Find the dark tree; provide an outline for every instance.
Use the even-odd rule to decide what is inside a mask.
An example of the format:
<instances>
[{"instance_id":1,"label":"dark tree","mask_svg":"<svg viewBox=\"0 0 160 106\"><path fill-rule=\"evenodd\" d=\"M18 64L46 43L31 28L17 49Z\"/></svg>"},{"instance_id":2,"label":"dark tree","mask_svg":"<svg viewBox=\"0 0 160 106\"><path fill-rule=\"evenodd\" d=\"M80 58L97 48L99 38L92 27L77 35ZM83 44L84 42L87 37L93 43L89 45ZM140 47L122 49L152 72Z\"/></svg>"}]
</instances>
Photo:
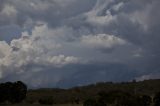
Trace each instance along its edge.
<instances>
[{"instance_id":1,"label":"dark tree","mask_svg":"<svg viewBox=\"0 0 160 106\"><path fill-rule=\"evenodd\" d=\"M23 82L19 81L18 81L14 83L8 82L0 84L0 103L7 101L8 101L12 103L18 103L22 101L24 99L25 99L27 91L27 87Z\"/></svg>"},{"instance_id":2,"label":"dark tree","mask_svg":"<svg viewBox=\"0 0 160 106\"><path fill-rule=\"evenodd\" d=\"M14 83L13 82L13 86L11 92L11 97L9 101L12 103L17 103L22 101L22 100L26 98L27 88L27 87L23 82L19 81L18 81Z\"/></svg>"},{"instance_id":3,"label":"dark tree","mask_svg":"<svg viewBox=\"0 0 160 106\"><path fill-rule=\"evenodd\" d=\"M0 84L0 103L4 102L10 99L11 94L11 90L13 85L12 84L14 83L9 82L4 83Z\"/></svg>"},{"instance_id":4,"label":"dark tree","mask_svg":"<svg viewBox=\"0 0 160 106\"><path fill-rule=\"evenodd\" d=\"M154 106L160 106L160 92L159 92L154 96L153 100L154 104Z\"/></svg>"},{"instance_id":5,"label":"dark tree","mask_svg":"<svg viewBox=\"0 0 160 106\"><path fill-rule=\"evenodd\" d=\"M5 84L1 83L3 84L0 84L0 103L2 103L6 101L7 97Z\"/></svg>"}]
</instances>

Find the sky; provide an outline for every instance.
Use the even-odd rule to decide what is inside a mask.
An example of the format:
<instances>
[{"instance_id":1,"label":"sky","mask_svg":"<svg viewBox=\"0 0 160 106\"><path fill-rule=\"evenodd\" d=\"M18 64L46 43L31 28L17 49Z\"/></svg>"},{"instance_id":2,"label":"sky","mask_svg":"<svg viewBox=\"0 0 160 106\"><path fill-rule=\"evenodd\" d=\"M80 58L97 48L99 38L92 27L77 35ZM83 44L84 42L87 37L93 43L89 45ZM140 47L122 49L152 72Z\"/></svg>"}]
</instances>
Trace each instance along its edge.
<instances>
[{"instance_id":1,"label":"sky","mask_svg":"<svg viewBox=\"0 0 160 106\"><path fill-rule=\"evenodd\" d=\"M0 82L13 81L21 80L31 88L54 87L66 88L85 85L93 83L109 81L116 82L132 81L134 78L138 81L150 79L160 78L160 32L160 0L0 0Z\"/></svg>"}]
</instances>

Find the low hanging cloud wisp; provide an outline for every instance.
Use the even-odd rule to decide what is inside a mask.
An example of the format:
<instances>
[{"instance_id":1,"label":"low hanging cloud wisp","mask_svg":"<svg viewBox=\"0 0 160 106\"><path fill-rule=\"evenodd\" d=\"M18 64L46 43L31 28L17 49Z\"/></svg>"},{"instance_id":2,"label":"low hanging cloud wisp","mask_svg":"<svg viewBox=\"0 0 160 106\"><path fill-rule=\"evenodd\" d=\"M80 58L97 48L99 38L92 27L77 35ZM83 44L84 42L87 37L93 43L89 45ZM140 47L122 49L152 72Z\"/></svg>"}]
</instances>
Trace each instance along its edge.
<instances>
[{"instance_id":1,"label":"low hanging cloud wisp","mask_svg":"<svg viewBox=\"0 0 160 106\"><path fill-rule=\"evenodd\" d=\"M101 48L108 49L116 47L119 45L125 45L127 42L124 40L113 35L101 34L97 34L99 35L94 35L82 36L82 43L88 45L89 47L96 48Z\"/></svg>"}]
</instances>

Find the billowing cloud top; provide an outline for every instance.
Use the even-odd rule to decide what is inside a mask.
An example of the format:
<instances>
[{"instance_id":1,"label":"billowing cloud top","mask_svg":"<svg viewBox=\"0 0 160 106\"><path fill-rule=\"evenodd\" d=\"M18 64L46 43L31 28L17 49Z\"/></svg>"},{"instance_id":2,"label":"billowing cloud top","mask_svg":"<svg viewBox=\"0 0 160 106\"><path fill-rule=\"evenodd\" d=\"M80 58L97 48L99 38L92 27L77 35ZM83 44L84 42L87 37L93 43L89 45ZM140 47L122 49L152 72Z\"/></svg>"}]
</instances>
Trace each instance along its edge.
<instances>
[{"instance_id":1,"label":"billowing cloud top","mask_svg":"<svg viewBox=\"0 0 160 106\"><path fill-rule=\"evenodd\" d=\"M160 62L160 52L159 45L160 35L159 37L160 29L160 23L159 19L160 17L159 8L160 0L154 0L150 1L144 0L22 0L1 0L0 7L0 82L7 81L21 80L28 84L31 87L68 87L98 82L99 81L129 81L133 79L142 80L152 78L159 78L160 72L159 64Z\"/></svg>"}]
</instances>

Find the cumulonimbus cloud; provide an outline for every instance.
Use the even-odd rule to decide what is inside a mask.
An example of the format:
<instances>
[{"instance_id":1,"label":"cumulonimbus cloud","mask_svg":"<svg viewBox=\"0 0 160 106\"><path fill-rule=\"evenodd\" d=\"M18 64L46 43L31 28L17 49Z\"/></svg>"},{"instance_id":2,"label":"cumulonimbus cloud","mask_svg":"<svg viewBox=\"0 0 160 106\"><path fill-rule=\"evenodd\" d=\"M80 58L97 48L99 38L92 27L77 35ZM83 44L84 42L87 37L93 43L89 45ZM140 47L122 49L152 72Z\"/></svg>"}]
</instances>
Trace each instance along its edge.
<instances>
[{"instance_id":1,"label":"cumulonimbus cloud","mask_svg":"<svg viewBox=\"0 0 160 106\"><path fill-rule=\"evenodd\" d=\"M159 20L160 16L159 7L160 3L159 0L145 1L147 0L72 0L44 0L46 1L38 0L2 0L0 4L0 75L1 81L16 80L22 80L26 82L31 86L43 86L43 85L47 86L50 84L55 86L58 83L64 83L64 80L71 81L74 74L76 81L74 82L84 83L80 78L85 78L84 81L91 77L84 77L90 75L94 69L99 70L92 75L100 75L92 79L99 82L102 76L107 81L111 80L116 81L115 74L124 71L119 80L124 80L124 76L130 76L125 80L129 80L135 78L140 78L146 75L152 75L153 71L158 74L159 68L160 53L159 44L160 23ZM112 69L111 67L107 67L111 62L113 67L118 67L112 71L107 71ZM106 73L107 78L104 77L101 73ZM126 68L119 68L119 63L121 67L128 67ZM71 83L67 82L68 86ZM102 63L104 66L100 67ZM79 77L77 73L81 75ZM87 68L92 67L94 68Z\"/></svg>"},{"instance_id":2,"label":"cumulonimbus cloud","mask_svg":"<svg viewBox=\"0 0 160 106\"><path fill-rule=\"evenodd\" d=\"M56 36L54 34L52 35L53 34L49 30L48 31L46 26L38 26L41 28L35 28L35 30L33 30L32 35L29 35L25 32L21 34L23 35L18 39L13 39L10 44L9 44L4 41L0 41L0 50L1 48L0 55L0 65L1 73L0 75L2 79L12 73L22 74L26 72L24 71L35 71L33 70L25 70L24 68L28 66L26 65L33 64L41 66L61 67L68 64L75 64L79 62L79 60L77 57L73 56L65 56L65 54L57 54L59 55L52 54L59 48L61 48L61 45L56 43L52 37L52 36ZM42 35L45 33L42 31L46 31L47 29L48 35ZM44 71L46 70L42 69L38 71ZM44 28L46 30L41 30Z\"/></svg>"}]
</instances>

